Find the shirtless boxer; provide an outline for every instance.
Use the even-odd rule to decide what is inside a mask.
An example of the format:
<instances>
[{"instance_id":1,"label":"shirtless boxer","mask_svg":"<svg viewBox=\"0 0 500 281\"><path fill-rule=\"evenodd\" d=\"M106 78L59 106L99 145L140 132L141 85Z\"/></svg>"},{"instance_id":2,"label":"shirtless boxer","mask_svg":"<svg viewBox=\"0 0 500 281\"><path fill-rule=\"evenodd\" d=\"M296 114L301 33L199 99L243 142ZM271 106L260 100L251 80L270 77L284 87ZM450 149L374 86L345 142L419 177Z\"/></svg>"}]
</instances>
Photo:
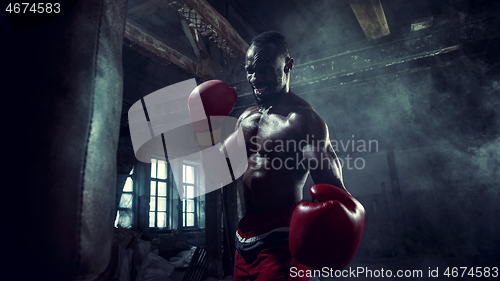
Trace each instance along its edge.
<instances>
[{"instance_id":1,"label":"shirtless boxer","mask_svg":"<svg viewBox=\"0 0 500 281\"><path fill-rule=\"evenodd\" d=\"M365 223L365 214L362 205L346 191L343 182L340 164L330 143L328 129L325 123L307 102L290 91L290 73L294 66L286 39L279 32L266 32L254 38L247 52L245 66L248 81L252 87L258 106L250 107L239 116L237 128L243 130L249 166L243 176L245 215L240 221L236 235L236 248L234 274L234 280L309 280L305 273L310 268L328 267L335 270L343 267L351 260L361 239ZM305 182L309 173L316 185L310 189L312 196L321 202L301 202ZM303 278L291 273L302 272Z\"/></svg>"}]
</instances>

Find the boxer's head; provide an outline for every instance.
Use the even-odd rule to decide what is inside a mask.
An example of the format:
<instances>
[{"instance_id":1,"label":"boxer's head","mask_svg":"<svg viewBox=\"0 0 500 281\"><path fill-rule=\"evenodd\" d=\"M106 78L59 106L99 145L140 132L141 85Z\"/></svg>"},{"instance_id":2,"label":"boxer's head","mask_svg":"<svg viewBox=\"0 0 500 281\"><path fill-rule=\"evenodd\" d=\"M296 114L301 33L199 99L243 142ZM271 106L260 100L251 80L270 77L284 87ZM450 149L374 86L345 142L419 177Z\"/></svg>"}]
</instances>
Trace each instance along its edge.
<instances>
[{"instance_id":1,"label":"boxer's head","mask_svg":"<svg viewBox=\"0 0 500 281\"><path fill-rule=\"evenodd\" d=\"M281 33L273 31L269 31L261 34L252 39L251 45L246 54L245 67L247 74L247 78L253 89L254 95L259 103L281 94L289 92L289 85L290 73L294 64L293 58L291 58L288 43L285 38Z\"/></svg>"}]
</instances>

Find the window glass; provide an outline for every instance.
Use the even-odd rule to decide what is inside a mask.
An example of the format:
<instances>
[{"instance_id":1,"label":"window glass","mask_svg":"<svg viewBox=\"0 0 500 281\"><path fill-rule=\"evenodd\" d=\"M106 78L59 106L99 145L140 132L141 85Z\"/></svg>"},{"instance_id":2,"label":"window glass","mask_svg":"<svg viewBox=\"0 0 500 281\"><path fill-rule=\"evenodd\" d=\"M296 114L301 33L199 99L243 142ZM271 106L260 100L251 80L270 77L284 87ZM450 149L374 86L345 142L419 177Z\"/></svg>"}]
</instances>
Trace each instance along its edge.
<instances>
[{"instance_id":1,"label":"window glass","mask_svg":"<svg viewBox=\"0 0 500 281\"><path fill-rule=\"evenodd\" d=\"M150 161L152 161L151 166L151 176L152 178L156 178L157 164L157 160L153 159Z\"/></svg>"},{"instance_id":2,"label":"window glass","mask_svg":"<svg viewBox=\"0 0 500 281\"><path fill-rule=\"evenodd\" d=\"M132 194L131 194L126 193L122 194L119 205L119 208L132 208L132 198L133 198Z\"/></svg>"},{"instance_id":3,"label":"window glass","mask_svg":"<svg viewBox=\"0 0 500 281\"><path fill-rule=\"evenodd\" d=\"M157 178L160 179L166 179L167 175L166 174L166 165L165 161L158 160L157 166L158 166L157 174Z\"/></svg>"},{"instance_id":4,"label":"window glass","mask_svg":"<svg viewBox=\"0 0 500 281\"><path fill-rule=\"evenodd\" d=\"M167 223L166 216L166 212L158 212L157 215L158 220L157 225L157 227L162 228L163 228L167 226L166 221Z\"/></svg>"},{"instance_id":5,"label":"window glass","mask_svg":"<svg viewBox=\"0 0 500 281\"><path fill-rule=\"evenodd\" d=\"M166 211L166 198L163 198L159 197L158 199L157 197L158 203L158 209L156 210L161 211Z\"/></svg>"},{"instance_id":6,"label":"window glass","mask_svg":"<svg viewBox=\"0 0 500 281\"><path fill-rule=\"evenodd\" d=\"M166 191L166 182L158 182L158 196L166 196L167 192Z\"/></svg>"},{"instance_id":7,"label":"window glass","mask_svg":"<svg viewBox=\"0 0 500 281\"><path fill-rule=\"evenodd\" d=\"M123 191L126 192L132 192L133 190L133 181L131 177L128 177L125 183Z\"/></svg>"},{"instance_id":8,"label":"window glass","mask_svg":"<svg viewBox=\"0 0 500 281\"><path fill-rule=\"evenodd\" d=\"M151 181L150 194L150 195L154 195L152 196L156 195L156 181Z\"/></svg>"}]
</instances>

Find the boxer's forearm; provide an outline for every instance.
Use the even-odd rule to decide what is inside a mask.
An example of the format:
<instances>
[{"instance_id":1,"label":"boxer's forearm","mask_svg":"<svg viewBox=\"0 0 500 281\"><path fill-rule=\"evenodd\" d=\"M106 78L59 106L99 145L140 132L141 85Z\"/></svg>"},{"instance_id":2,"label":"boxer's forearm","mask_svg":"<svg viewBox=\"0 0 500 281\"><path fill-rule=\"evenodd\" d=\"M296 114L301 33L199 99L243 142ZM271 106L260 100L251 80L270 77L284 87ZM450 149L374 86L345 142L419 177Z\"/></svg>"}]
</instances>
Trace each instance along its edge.
<instances>
[{"instance_id":1,"label":"boxer's forearm","mask_svg":"<svg viewBox=\"0 0 500 281\"><path fill-rule=\"evenodd\" d=\"M309 171L314 183L319 184L330 184L340 188L347 191L344 185L342 175L342 168L335 153L331 147L327 147L319 148L315 146L310 146L303 150L303 157L305 158L305 162L310 163L314 163L314 165L310 164L309 167Z\"/></svg>"}]
</instances>

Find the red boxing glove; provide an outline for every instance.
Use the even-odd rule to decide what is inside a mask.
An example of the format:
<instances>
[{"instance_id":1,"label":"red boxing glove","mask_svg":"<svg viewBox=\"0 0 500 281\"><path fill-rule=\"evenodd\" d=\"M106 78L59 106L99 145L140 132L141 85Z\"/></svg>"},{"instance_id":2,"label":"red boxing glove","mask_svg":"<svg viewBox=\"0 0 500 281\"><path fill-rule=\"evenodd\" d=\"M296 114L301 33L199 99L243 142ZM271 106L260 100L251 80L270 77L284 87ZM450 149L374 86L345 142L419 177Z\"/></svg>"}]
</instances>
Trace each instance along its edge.
<instances>
[{"instance_id":1,"label":"red boxing glove","mask_svg":"<svg viewBox=\"0 0 500 281\"><path fill-rule=\"evenodd\" d=\"M197 142L199 147L203 149L214 145L219 141L220 133L220 125L225 116L229 115L237 101L237 94L235 90L220 80L210 80L198 85L191 93L188 100L188 106L193 128L195 132Z\"/></svg>"},{"instance_id":2,"label":"red boxing glove","mask_svg":"<svg viewBox=\"0 0 500 281\"><path fill-rule=\"evenodd\" d=\"M326 184L317 184L310 189L311 195L320 202L302 202L298 204L293 213L291 220L289 236L289 245L292 256L300 263L314 269L319 269L326 267L336 270L343 268L351 261L360 243L364 231L366 220L365 210L359 201L343 190L334 186Z\"/></svg>"}]
</instances>

